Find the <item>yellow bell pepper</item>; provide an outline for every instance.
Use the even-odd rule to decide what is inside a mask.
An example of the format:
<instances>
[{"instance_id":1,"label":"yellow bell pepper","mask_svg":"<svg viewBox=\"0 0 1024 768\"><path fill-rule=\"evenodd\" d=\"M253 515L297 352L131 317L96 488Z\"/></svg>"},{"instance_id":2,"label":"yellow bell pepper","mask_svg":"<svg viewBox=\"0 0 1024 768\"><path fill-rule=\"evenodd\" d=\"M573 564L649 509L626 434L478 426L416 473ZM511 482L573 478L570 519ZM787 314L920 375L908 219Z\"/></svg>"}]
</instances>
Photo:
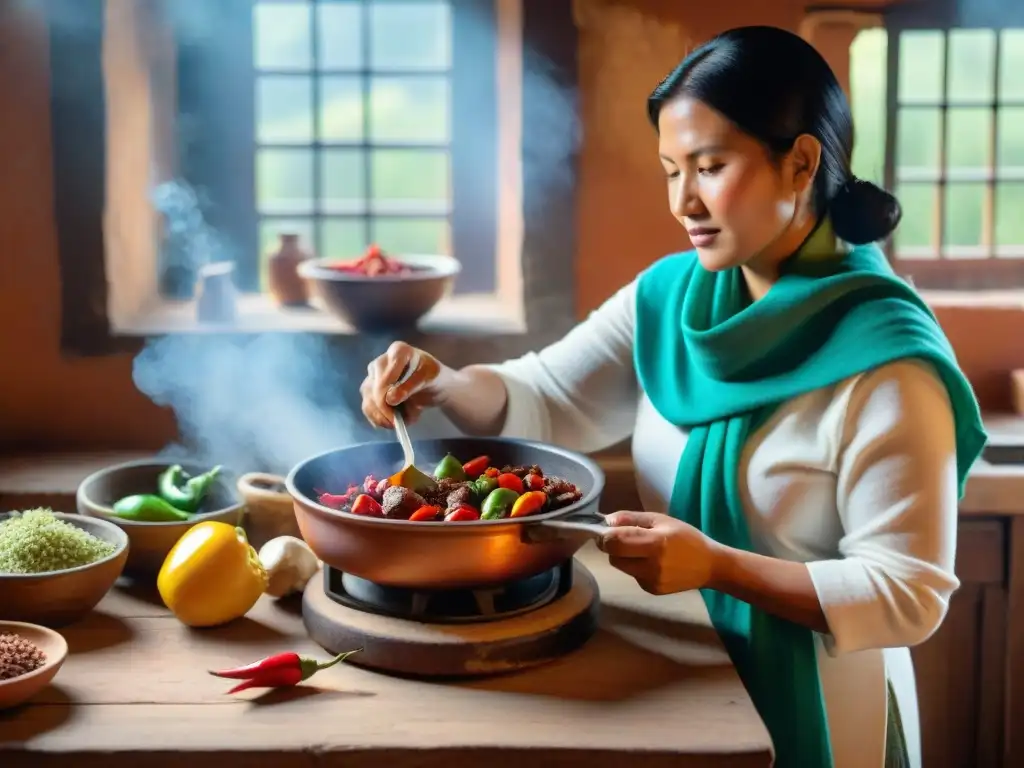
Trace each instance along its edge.
<instances>
[{"instance_id":1,"label":"yellow bell pepper","mask_svg":"<svg viewBox=\"0 0 1024 768\"><path fill-rule=\"evenodd\" d=\"M157 588L164 603L181 622L192 627L207 627L223 624L243 616L250 610L267 588L268 578L255 550L248 542L243 530L222 522L206 521L194 526L185 533L168 554L158 575Z\"/></svg>"}]
</instances>

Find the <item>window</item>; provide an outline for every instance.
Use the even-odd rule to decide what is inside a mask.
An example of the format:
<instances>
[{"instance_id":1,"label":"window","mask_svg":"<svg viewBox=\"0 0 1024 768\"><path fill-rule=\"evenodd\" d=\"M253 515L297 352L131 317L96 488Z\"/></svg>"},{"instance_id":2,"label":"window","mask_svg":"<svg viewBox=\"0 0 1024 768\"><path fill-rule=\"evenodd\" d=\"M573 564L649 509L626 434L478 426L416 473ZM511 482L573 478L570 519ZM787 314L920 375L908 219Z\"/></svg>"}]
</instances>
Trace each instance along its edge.
<instances>
[{"instance_id":1,"label":"window","mask_svg":"<svg viewBox=\"0 0 1024 768\"><path fill-rule=\"evenodd\" d=\"M934 14L931 19L891 19L888 28L861 31L851 48L851 91L857 135L854 172L894 189L903 207L903 219L889 247L896 268L924 288L978 289L1024 287L1024 78L1024 29L995 26L938 27Z\"/></svg>"},{"instance_id":2,"label":"window","mask_svg":"<svg viewBox=\"0 0 1024 768\"><path fill-rule=\"evenodd\" d=\"M464 264L456 291L491 293L496 283L497 156L495 74L495 12L493 0L246 0L209 13L221 13L214 41L192 40L185 29L179 33L180 110L194 138L187 180L209 200L211 224L233 242L240 283L245 290L261 290L265 284L266 260L281 233L295 233L316 256L342 258L358 256L370 242L396 253L450 253ZM220 70L227 85L210 85L208 72Z\"/></svg>"},{"instance_id":3,"label":"window","mask_svg":"<svg viewBox=\"0 0 1024 768\"><path fill-rule=\"evenodd\" d=\"M281 227L299 232L318 254L329 257L354 257L371 241L396 252L450 252L450 168L451 4L446 2L392 3L383 2L311 3L258 2L255 8L254 34L256 67L257 207L261 233L261 251L267 252Z\"/></svg>"}]
</instances>

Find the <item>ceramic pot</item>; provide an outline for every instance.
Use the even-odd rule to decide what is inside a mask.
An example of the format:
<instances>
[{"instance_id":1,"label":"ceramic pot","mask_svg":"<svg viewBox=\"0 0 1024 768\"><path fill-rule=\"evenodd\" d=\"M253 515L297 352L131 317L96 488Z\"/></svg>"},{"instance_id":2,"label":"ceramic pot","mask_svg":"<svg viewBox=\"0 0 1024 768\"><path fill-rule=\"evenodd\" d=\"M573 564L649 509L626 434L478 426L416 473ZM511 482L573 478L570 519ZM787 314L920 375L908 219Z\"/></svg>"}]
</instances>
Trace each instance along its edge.
<instances>
[{"instance_id":1,"label":"ceramic pot","mask_svg":"<svg viewBox=\"0 0 1024 768\"><path fill-rule=\"evenodd\" d=\"M233 262L216 262L201 268L199 272L200 281L199 296L196 308L198 321L205 323L231 323L237 318L237 291L233 281L235 266Z\"/></svg>"},{"instance_id":2,"label":"ceramic pot","mask_svg":"<svg viewBox=\"0 0 1024 768\"><path fill-rule=\"evenodd\" d=\"M270 291L276 301L283 306L304 306L308 304L309 292L306 281L298 274L298 268L301 263L311 258L311 254L302 249L298 234L281 234L278 250L269 257L268 274Z\"/></svg>"}]
</instances>

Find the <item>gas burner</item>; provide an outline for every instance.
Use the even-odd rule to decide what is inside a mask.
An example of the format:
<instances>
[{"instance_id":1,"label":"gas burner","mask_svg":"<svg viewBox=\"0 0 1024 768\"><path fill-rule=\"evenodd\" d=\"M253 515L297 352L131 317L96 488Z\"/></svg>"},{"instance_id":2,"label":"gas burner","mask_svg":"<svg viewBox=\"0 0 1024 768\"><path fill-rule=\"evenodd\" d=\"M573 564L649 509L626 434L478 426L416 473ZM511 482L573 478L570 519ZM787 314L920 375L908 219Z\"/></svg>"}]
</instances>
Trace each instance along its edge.
<instances>
[{"instance_id":1,"label":"gas burner","mask_svg":"<svg viewBox=\"0 0 1024 768\"><path fill-rule=\"evenodd\" d=\"M543 574L500 587L481 590L423 591L384 587L325 567L323 580L311 579L303 595L303 621L312 639L332 654L360 648L347 662L379 671L418 677L452 677L485 676L527 668L558 658L582 646L596 632L599 605L597 581L581 563L572 560Z\"/></svg>"},{"instance_id":2,"label":"gas burner","mask_svg":"<svg viewBox=\"0 0 1024 768\"><path fill-rule=\"evenodd\" d=\"M540 574L500 586L471 589L441 590L422 590L385 586L348 574L341 573L327 565L324 569L324 588L326 595L340 605L380 615L435 624L473 623L507 619L536 609L567 593L572 587L572 560L562 565Z\"/></svg>"}]
</instances>

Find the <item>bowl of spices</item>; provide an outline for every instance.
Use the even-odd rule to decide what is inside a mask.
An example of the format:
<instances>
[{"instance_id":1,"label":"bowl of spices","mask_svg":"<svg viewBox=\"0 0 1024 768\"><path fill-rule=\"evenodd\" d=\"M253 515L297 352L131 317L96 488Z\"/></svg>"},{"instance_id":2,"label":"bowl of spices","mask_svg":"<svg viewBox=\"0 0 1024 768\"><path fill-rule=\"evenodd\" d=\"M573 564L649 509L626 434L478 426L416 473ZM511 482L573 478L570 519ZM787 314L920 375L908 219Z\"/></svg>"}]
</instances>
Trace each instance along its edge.
<instances>
[{"instance_id":1,"label":"bowl of spices","mask_svg":"<svg viewBox=\"0 0 1024 768\"><path fill-rule=\"evenodd\" d=\"M45 627L29 623L0 621L0 710L9 709L24 703L50 684L62 665L68 653L67 643L59 633Z\"/></svg>"},{"instance_id":2,"label":"bowl of spices","mask_svg":"<svg viewBox=\"0 0 1024 768\"><path fill-rule=\"evenodd\" d=\"M77 621L91 611L110 589L123 571L128 552L128 537L116 526L102 520L40 508L21 512L0 513L0 620L29 622L54 627Z\"/></svg>"},{"instance_id":3,"label":"bowl of spices","mask_svg":"<svg viewBox=\"0 0 1024 768\"><path fill-rule=\"evenodd\" d=\"M215 521L238 525L242 523L244 506L219 466L203 466L190 462L174 462L151 459L110 466L87 477L78 487L76 498L77 508L81 514L109 522L125 532L130 543L125 573L135 578L154 580L168 554L185 532L200 522Z\"/></svg>"}]
</instances>

